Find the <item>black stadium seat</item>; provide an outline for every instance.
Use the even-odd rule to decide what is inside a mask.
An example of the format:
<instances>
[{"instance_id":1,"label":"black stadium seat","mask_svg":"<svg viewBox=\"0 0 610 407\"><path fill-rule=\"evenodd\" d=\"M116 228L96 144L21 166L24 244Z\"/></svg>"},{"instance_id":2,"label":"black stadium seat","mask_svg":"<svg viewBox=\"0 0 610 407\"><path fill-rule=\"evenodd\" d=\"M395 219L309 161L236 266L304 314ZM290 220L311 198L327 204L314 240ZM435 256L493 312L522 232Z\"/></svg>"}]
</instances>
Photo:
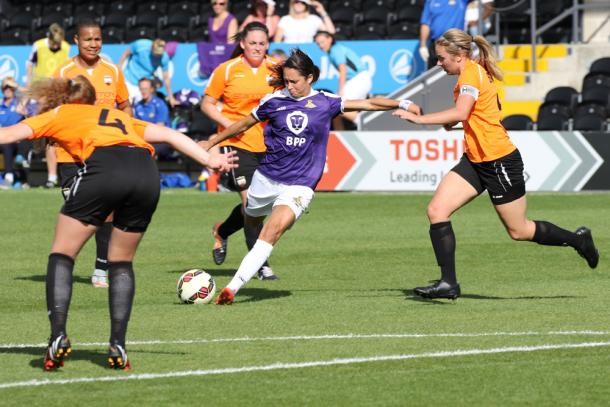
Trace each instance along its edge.
<instances>
[{"instance_id":1,"label":"black stadium seat","mask_svg":"<svg viewBox=\"0 0 610 407\"><path fill-rule=\"evenodd\" d=\"M515 115L510 115L506 117L501 121L503 126L508 130L515 130L519 131L532 130L533 128L533 120L529 116L521 114L513 114Z\"/></svg>"},{"instance_id":2,"label":"black stadium seat","mask_svg":"<svg viewBox=\"0 0 610 407\"><path fill-rule=\"evenodd\" d=\"M580 101L584 104L588 103L592 103L600 105L606 108L610 107L610 89L602 86L593 87L583 90Z\"/></svg>"},{"instance_id":3,"label":"black stadium seat","mask_svg":"<svg viewBox=\"0 0 610 407\"><path fill-rule=\"evenodd\" d=\"M396 12L396 17L397 21L402 22L414 22L419 23L421 17L422 9L416 5L411 5L409 4L402 7L399 7Z\"/></svg>"},{"instance_id":4,"label":"black stadium seat","mask_svg":"<svg viewBox=\"0 0 610 407\"><path fill-rule=\"evenodd\" d=\"M383 39L386 35L386 25L377 23L370 23L368 24L359 24L354 27L354 32L353 39L364 40L376 40Z\"/></svg>"},{"instance_id":5,"label":"black stadium seat","mask_svg":"<svg viewBox=\"0 0 610 407\"><path fill-rule=\"evenodd\" d=\"M126 32L125 42L132 42L142 38L151 39L155 39L157 36L157 32L156 28L145 26L137 26L129 28Z\"/></svg>"},{"instance_id":6,"label":"black stadium seat","mask_svg":"<svg viewBox=\"0 0 610 407\"><path fill-rule=\"evenodd\" d=\"M404 21L388 25L388 32L387 39L419 39L419 23L411 22Z\"/></svg>"},{"instance_id":7,"label":"black stadium seat","mask_svg":"<svg viewBox=\"0 0 610 407\"><path fill-rule=\"evenodd\" d=\"M335 33L334 35L336 40L347 40L352 39L353 35L353 24L351 23L348 23L344 24L335 24Z\"/></svg>"},{"instance_id":8,"label":"black stadium seat","mask_svg":"<svg viewBox=\"0 0 610 407\"><path fill-rule=\"evenodd\" d=\"M159 31L158 36L163 39L167 41L186 42L188 41L189 34L188 33L188 28L184 27L168 27Z\"/></svg>"},{"instance_id":9,"label":"black stadium seat","mask_svg":"<svg viewBox=\"0 0 610 407\"><path fill-rule=\"evenodd\" d=\"M346 25L347 24L353 25L356 13L354 9L347 7L341 7L330 11L330 15L331 19L335 25L340 24Z\"/></svg>"},{"instance_id":10,"label":"black stadium seat","mask_svg":"<svg viewBox=\"0 0 610 407\"><path fill-rule=\"evenodd\" d=\"M590 73L599 73L603 74L610 75L610 57L605 57L597 59L593 62L589 70Z\"/></svg>"},{"instance_id":11,"label":"black stadium seat","mask_svg":"<svg viewBox=\"0 0 610 407\"><path fill-rule=\"evenodd\" d=\"M552 103L543 103L539 109L537 119L537 130L568 130L570 111L568 107L560 104Z\"/></svg>"},{"instance_id":12,"label":"black stadium seat","mask_svg":"<svg viewBox=\"0 0 610 407\"><path fill-rule=\"evenodd\" d=\"M125 29L116 27L108 27L104 29L103 36L104 43L125 43Z\"/></svg>"},{"instance_id":13,"label":"black stadium seat","mask_svg":"<svg viewBox=\"0 0 610 407\"><path fill-rule=\"evenodd\" d=\"M375 7L367 10L363 10L359 17L357 22L358 24L362 23L366 24L373 23L383 24L387 24L389 20L389 13L387 9L383 7Z\"/></svg>"},{"instance_id":14,"label":"black stadium seat","mask_svg":"<svg viewBox=\"0 0 610 407\"><path fill-rule=\"evenodd\" d=\"M574 117L573 128L574 130L593 131L605 131L607 126L607 112L605 108L599 105L593 104L585 104L577 107Z\"/></svg>"},{"instance_id":15,"label":"black stadium seat","mask_svg":"<svg viewBox=\"0 0 610 407\"><path fill-rule=\"evenodd\" d=\"M176 2L170 2L168 6L167 13L168 16L179 12L183 12L193 16L197 15L200 11L199 1L178 1Z\"/></svg>"},{"instance_id":16,"label":"black stadium seat","mask_svg":"<svg viewBox=\"0 0 610 407\"><path fill-rule=\"evenodd\" d=\"M578 92L574 88L566 86L560 86L552 89L548 91L544 99L544 102L561 104L569 107L571 112L578 97Z\"/></svg>"},{"instance_id":17,"label":"black stadium seat","mask_svg":"<svg viewBox=\"0 0 610 407\"><path fill-rule=\"evenodd\" d=\"M109 13L103 16L101 20L101 24L105 31L109 27L117 28L125 28L130 16L125 12L114 11L116 12Z\"/></svg>"},{"instance_id":18,"label":"black stadium seat","mask_svg":"<svg viewBox=\"0 0 610 407\"><path fill-rule=\"evenodd\" d=\"M124 13L128 15L133 15L135 11L135 0L113 0L108 3L106 9L106 13L113 13L117 12L120 13Z\"/></svg>"},{"instance_id":19,"label":"black stadium seat","mask_svg":"<svg viewBox=\"0 0 610 407\"><path fill-rule=\"evenodd\" d=\"M175 13L169 14L161 19L161 24L162 28L170 27L185 28L189 27L192 15L181 11Z\"/></svg>"},{"instance_id":20,"label":"black stadium seat","mask_svg":"<svg viewBox=\"0 0 610 407\"><path fill-rule=\"evenodd\" d=\"M597 72L588 73L585 77L584 76L582 89L584 90L590 88L602 86L603 87L610 88L610 74L605 74Z\"/></svg>"}]
</instances>

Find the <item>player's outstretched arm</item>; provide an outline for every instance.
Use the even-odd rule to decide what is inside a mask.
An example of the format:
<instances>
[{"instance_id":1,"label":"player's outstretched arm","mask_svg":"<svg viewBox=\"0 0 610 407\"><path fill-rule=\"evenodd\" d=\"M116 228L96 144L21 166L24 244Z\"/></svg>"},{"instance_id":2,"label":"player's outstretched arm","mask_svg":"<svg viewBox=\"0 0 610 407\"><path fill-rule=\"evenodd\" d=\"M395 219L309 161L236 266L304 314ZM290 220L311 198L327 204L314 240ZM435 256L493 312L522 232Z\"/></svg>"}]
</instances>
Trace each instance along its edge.
<instances>
[{"instance_id":1,"label":"player's outstretched arm","mask_svg":"<svg viewBox=\"0 0 610 407\"><path fill-rule=\"evenodd\" d=\"M208 149L221 142L227 139L235 136L241 134L259 122L257 121L251 114L234 123L219 133L214 134L208 138L207 143L203 144L200 141L200 145L205 145L207 149Z\"/></svg>"},{"instance_id":2,"label":"player's outstretched arm","mask_svg":"<svg viewBox=\"0 0 610 407\"><path fill-rule=\"evenodd\" d=\"M34 131L27 125L22 123L17 124L8 127L0 128L0 144L9 144L18 142L32 136Z\"/></svg>"},{"instance_id":3,"label":"player's outstretched arm","mask_svg":"<svg viewBox=\"0 0 610 407\"><path fill-rule=\"evenodd\" d=\"M371 99L353 100L345 100L344 105L344 112L355 111L384 111L401 108L406 109L414 114L420 114L421 110L419 106L412 102L406 99L400 100L396 100L384 98L369 98Z\"/></svg>"},{"instance_id":4,"label":"player's outstretched arm","mask_svg":"<svg viewBox=\"0 0 610 407\"><path fill-rule=\"evenodd\" d=\"M152 143L166 143L172 146L176 150L192 158L201 164L212 169L223 171L227 171L238 166L236 162L237 158L234 151L226 154L214 153L210 153L203 149L193 140L181 133L169 128L151 124L146 127L144 134L145 141Z\"/></svg>"},{"instance_id":5,"label":"player's outstretched arm","mask_svg":"<svg viewBox=\"0 0 610 407\"><path fill-rule=\"evenodd\" d=\"M472 96L464 94L458 97L455 107L439 112L418 116L410 112L402 110L399 110L393 113L393 115L416 124L437 124L441 125L452 124L467 120L471 112L475 102L475 100Z\"/></svg>"}]
</instances>

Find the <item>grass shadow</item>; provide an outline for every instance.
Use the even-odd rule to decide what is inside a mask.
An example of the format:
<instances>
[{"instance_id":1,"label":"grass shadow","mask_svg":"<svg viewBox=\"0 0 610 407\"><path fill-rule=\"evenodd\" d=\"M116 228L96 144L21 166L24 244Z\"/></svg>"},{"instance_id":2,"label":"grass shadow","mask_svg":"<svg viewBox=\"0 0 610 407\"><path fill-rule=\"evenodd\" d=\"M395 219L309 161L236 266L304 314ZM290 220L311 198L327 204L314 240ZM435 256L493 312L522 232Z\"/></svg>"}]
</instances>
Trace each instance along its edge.
<instances>
[{"instance_id":1,"label":"grass shadow","mask_svg":"<svg viewBox=\"0 0 610 407\"><path fill-rule=\"evenodd\" d=\"M231 268L219 269L211 269L207 268L203 270L214 277L230 277L234 276L238 269ZM168 270L167 273L174 274L179 277L179 275L189 270L187 269L181 269L179 270Z\"/></svg>"},{"instance_id":2,"label":"grass shadow","mask_svg":"<svg viewBox=\"0 0 610 407\"><path fill-rule=\"evenodd\" d=\"M510 297L492 296L473 294L462 294L459 298L479 300L527 300L568 299L585 298L580 296L562 295L542 296L544 295L536 296L520 296ZM413 289L404 289L402 291L406 300L431 304L452 304L456 302L455 300L441 299L427 299L414 294Z\"/></svg>"},{"instance_id":3,"label":"grass shadow","mask_svg":"<svg viewBox=\"0 0 610 407\"><path fill-rule=\"evenodd\" d=\"M260 288L244 288L239 290L239 294L236 298L236 302L244 303L271 300L279 298L291 296L293 292L286 290L272 290ZM246 297L245 299L241 300L239 299L244 297Z\"/></svg>"},{"instance_id":4,"label":"grass shadow","mask_svg":"<svg viewBox=\"0 0 610 407\"><path fill-rule=\"evenodd\" d=\"M34 275L30 276L27 276L15 277L15 280L31 281L36 282L46 282L46 275ZM86 284L91 285L91 278L82 276L73 275L73 283L80 284Z\"/></svg>"}]
</instances>

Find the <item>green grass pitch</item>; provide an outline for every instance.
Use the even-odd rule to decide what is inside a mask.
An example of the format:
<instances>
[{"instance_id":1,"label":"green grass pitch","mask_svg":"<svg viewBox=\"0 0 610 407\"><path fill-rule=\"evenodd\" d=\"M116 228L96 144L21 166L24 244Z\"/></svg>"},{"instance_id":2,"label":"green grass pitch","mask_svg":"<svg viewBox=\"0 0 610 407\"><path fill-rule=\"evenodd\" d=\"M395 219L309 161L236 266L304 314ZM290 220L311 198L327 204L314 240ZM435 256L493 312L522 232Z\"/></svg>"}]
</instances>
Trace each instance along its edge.
<instances>
[{"instance_id":1,"label":"green grass pitch","mask_svg":"<svg viewBox=\"0 0 610 407\"><path fill-rule=\"evenodd\" d=\"M211 258L211 227L236 204L236 194L208 194L192 191L164 191L157 213L136 257L136 297L128 334L127 350L134 366L130 372L118 372L105 368L109 332L107 290L94 288L88 283L94 260L94 244L90 241L77 260L68 328L74 349L64 368L52 373L42 372L42 357L49 330L45 307L45 271L56 215L62 201L58 190L0 191L0 252L2 256L0 279L0 405L240 405L366 405L393 406L443 404L456 405L608 405L610 401L610 266L606 257L610 247L610 194L529 194L529 218L547 220L572 230L583 224L591 227L601 256L599 267L592 271L573 249L510 241L486 196L482 196L453 216L457 243L457 267L463 295L456 301L425 301L413 297L411 289L439 276L430 244L425 210L430 194L319 193L302 219L285 235L274 250L270 262L280 280L272 282L251 281L238 295L234 306L180 305L175 293L176 279L188 268L203 268L212 274L220 288L229 281L246 251L241 231L230 238L226 263L216 267Z\"/></svg>"}]
</instances>

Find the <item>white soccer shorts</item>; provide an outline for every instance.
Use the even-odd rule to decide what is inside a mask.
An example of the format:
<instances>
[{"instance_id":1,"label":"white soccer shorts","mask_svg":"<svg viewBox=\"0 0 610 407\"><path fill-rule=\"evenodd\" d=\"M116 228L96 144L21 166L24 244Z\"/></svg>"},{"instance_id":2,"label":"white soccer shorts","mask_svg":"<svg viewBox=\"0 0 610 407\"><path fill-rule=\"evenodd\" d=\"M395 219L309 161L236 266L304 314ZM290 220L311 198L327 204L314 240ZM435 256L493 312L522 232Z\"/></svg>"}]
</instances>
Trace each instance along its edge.
<instances>
[{"instance_id":1,"label":"white soccer shorts","mask_svg":"<svg viewBox=\"0 0 610 407\"><path fill-rule=\"evenodd\" d=\"M257 170L254 174L247 195L247 205L245 211L248 216L255 217L260 217L270 215L274 206L279 205L286 205L293 211L296 220L305 212L314 196L314 192L310 187L299 185L287 185L270 179L266 177Z\"/></svg>"},{"instance_id":2,"label":"white soccer shorts","mask_svg":"<svg viewBox=\"0 0 610 407\"><path fill-rule=\"evenodd\" d=\"M361 72L345 83L343 93L343 98L346 100L353 100L366 99L372 88L372 82L371 77L368 71Z\"/></svg>"}]
</instances>

